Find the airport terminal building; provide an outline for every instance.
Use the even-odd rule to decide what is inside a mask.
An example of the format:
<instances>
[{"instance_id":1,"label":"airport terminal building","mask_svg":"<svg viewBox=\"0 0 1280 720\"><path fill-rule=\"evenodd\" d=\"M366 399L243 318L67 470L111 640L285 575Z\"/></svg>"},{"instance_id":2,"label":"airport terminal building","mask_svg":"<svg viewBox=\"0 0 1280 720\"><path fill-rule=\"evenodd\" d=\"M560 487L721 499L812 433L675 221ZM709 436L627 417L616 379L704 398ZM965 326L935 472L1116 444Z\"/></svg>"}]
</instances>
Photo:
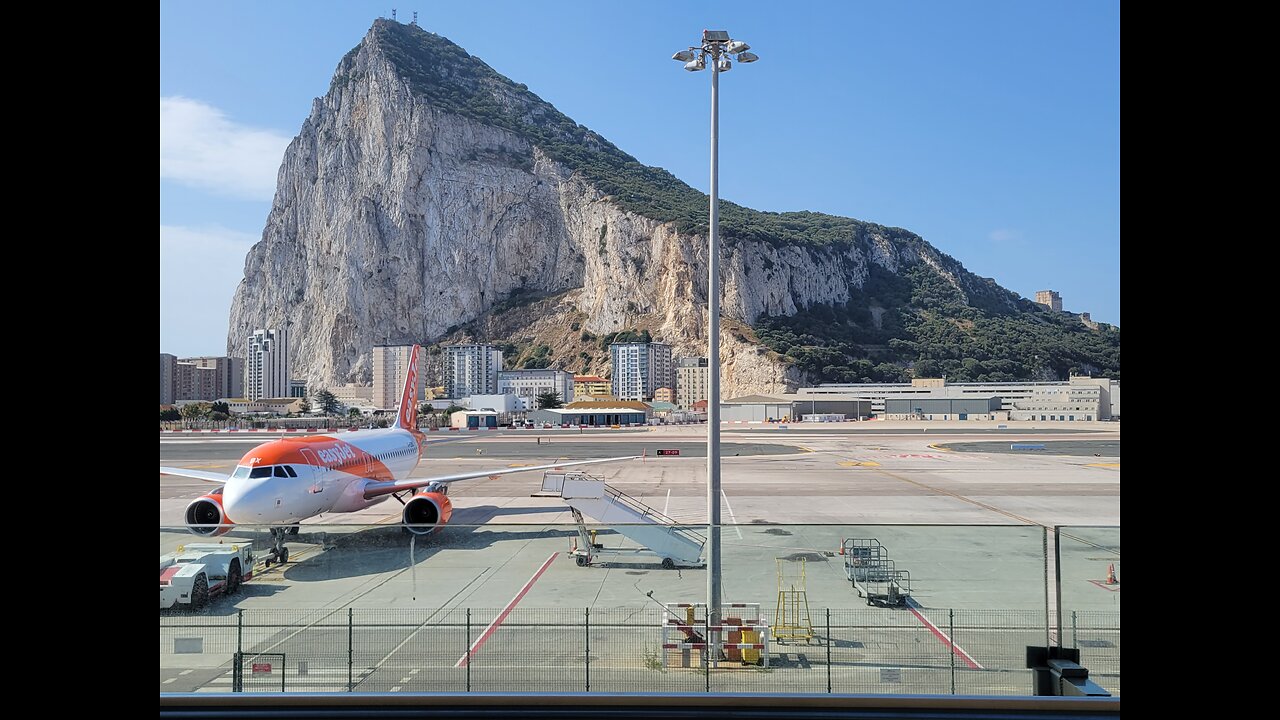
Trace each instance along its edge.
<instances>
[{"instance_id":1,"label":"airport terminal building","mask_svg":"<svg viewBox=\"0 0 1280 720\"><path fill-rule=\"evenodd\" d=\"M1000 404L995 410L1008 412L1008 420L1038 420L1088 421L1120 419L1120 382L1112 379L1074 376L1067 381L1045 382L1005 382L949 383L943 378L923 378L904 383L830 384L797 389L800 397L821 396L851 397L870 400L873 414L889 418L913 413L917 406L923 411L922 401L977 399L980 403L990 398L999 398ZM963 407L965 415L971 415L969 405L957 405L940 414L956 415L955 409ZM899 403L889 404L890 399L912 401L905 405Z\"/></svg>"}]
</instances>

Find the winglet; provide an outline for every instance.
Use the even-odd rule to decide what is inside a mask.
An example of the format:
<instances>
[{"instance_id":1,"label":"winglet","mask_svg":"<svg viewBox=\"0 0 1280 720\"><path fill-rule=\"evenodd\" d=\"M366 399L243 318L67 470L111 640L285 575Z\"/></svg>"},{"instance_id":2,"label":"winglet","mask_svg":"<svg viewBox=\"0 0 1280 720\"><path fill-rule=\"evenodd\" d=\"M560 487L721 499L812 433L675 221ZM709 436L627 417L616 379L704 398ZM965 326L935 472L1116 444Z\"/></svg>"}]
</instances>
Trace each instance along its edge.
<instances>
[{"instance_id":1,"label":"winglet","mask_svg":"<svg viewBox=\"0 0 1280 720\"><path fill-rule=\"evenodd\" d=\"M417 431L418 379L418 358L421 346L415 344L412 349L407 370L405 376L405 383L401 395L397 418L393 427Z\"/></svg>"}]
</instances>

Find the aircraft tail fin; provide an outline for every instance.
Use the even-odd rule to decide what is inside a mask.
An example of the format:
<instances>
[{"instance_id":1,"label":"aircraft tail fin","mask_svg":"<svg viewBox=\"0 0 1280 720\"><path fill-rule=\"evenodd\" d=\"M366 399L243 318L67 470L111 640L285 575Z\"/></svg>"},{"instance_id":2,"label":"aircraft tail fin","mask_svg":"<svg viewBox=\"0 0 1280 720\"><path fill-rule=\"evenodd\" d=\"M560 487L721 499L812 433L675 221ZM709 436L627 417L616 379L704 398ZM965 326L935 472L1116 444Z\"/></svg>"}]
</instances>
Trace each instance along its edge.
<instances>
[{"instance_id":1,"label":"aircraft tail fin","mask_svg":"<svg viewBox=\"0 0 1280 720\"><path fill-rule=\"evenodd\" d=\"M393 427L411 430L417 430L417 423L419 371L418 359L421 346L415 344L412 348L408 365L405 375L405 382L402 392L396 420Z\"/></svg>"}]
</instances>

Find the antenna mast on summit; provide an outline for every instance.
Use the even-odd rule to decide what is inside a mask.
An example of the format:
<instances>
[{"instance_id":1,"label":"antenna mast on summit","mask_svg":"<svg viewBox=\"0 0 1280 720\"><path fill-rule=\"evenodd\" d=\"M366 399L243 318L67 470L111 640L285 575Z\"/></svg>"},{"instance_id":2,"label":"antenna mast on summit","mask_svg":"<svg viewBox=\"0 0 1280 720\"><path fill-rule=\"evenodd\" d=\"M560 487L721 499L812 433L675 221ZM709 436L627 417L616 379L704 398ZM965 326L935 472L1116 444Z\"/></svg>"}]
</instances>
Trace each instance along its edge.
<instances>
[{"instance_id":1,"label":"antenna mast on summit","mask_svg":"<svg viewBox=\"0 0 1280 720\"><path fill-rule=\"evenodd\" d=\"M417 19L418 13L419 12L415 11L413 13L413 18L411 24L413 26L417 27L418 23Z\"/></svg>"},{"instance_id":2,"label":"antenna mast on summit","mask_svg":"<svg viewBox=\"0 0 1280 720\"><path fill-rule=\"evenodd\" d=\"M394 22L395 21L397 20L397 13L396 8L392 8L391 13L391 18Z\"/></svg>"}]
</instances>

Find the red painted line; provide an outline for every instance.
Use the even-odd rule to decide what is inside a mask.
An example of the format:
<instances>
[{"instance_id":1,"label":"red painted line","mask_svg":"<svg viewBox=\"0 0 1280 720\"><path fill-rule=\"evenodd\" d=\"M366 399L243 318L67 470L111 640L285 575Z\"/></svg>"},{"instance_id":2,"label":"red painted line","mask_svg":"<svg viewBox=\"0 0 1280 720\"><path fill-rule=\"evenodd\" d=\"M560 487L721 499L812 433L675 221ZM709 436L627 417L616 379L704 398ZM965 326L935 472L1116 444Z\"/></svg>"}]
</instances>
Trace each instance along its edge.
<instances>
[{"instance_id":1,"label":"red painted line","mask_svg":"<svg viewBox=\"0 0 1280 720\"><path fill-rule=\"evenodd\" d=\"M1093 584L1102 589L1106 590L1110 592L1120 592L1120 585L1118 584L1110 586L1101 581L1093 580L1088 581Z\"/></svg>"},{"instance_id":2,"label":"red painted line","mask_svg":"<svg viewBox=\"0 0 1280 720\"><path fill-rule=\"evenodd\" d=\"M556 559L560 553L556 552L551 555L525 584L506 606L481 634L471 646L468 652L460 657L454 667L465 667L500 625L519 602L528 592L534 584Z\"/></svg>"},{"instance_id":3,"label":"red painted line","mask_svg":"<svg viewBox=\"0 0 1280 720\"><path fill-rule=\"evenodd\" d=\"M922 622L931 633L937 638L952 652L963 660L970 669L985 669L962 648L956 644L932 622L918 610L918 605L912 600L908 598L906 606L915 617Z\"/></svg>"}]
</instances>

